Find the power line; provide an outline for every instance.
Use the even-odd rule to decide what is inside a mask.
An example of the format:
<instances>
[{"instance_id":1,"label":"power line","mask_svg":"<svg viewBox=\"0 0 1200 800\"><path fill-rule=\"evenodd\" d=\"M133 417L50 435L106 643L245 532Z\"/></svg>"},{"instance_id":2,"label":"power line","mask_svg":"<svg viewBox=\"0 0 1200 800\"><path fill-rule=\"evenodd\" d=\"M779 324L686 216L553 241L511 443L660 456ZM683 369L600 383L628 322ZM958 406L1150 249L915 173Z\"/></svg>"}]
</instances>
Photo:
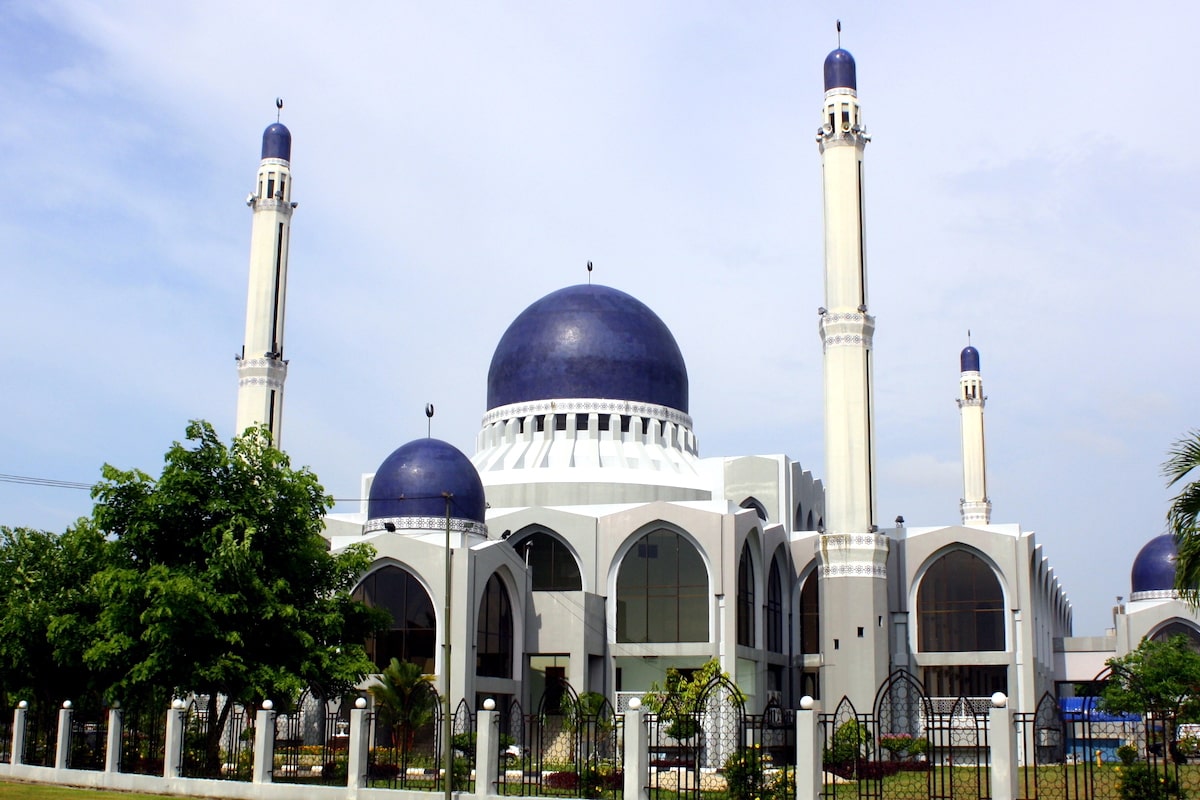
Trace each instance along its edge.
<instances>
[{"instance_id":1,"label":"power line","mask_svg":"<svg viewBox=\"0 0 1200 800\"><path fill-rule=\"evenodd\" d=\"M85 489L89 490L93 488L93 484L87 483L18 475L0 474L0 482L68 489Z\"/></svg>"}]
</instances>

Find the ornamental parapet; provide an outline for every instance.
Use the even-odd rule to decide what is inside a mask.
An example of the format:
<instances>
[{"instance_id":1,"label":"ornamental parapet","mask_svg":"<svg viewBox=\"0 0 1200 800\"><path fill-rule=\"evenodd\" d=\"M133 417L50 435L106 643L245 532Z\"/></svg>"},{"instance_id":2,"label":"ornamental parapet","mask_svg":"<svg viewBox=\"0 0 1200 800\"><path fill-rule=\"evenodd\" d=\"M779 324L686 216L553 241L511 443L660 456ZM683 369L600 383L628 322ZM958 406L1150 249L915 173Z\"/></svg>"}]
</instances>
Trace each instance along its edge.
<instances>
[{"instance_id":1,"label":"ornamental parapet","mask_svg":"<svg viewBox=\"0 0 1200 800\"><path fill-rule=\"evenodd\" d=\"M387 517L368 520L364 528L364 534L380 531L396 532L413 531L424 533L445 531L447 527L446 517ZM465 519L451 518L448 523L450 532L487 537L487 527L485 523Z\"/></svg>"},{"instance_id":2,"label":"ornamental parapet","mask_svg":"<svg viewBox=\"0 0 1200 800\"><path fill-rule=\"evenodd\" d=\"M287 371L287 362L281 358L265 358L241 359L237 362L238 380L239 387L246 386L264 386L274 389L281 389L286 379Z\"/></svg>"},{"instance_id":3,"label":"ornamental parapet","mask_svg":"<svg viewBox=\"0 0 1200 800\"><path fill-rule=\"evenodd\" d=\"M863 577L886 579L887 575L886 565L890 544L887 535L867 533L863 534L822 534L817 544L822 577Z\"/></svg>"},{"instance_id":4,"label":"ornamental parapet","mask_svg":"<svg viewBox=\"0 0 1200 800\"><path fill-rule=\"evenodd\" d=\"M826 312L820 316L819 331L824 348L846 346L872 348L875 318L864 313L852 312Z\"/></svg>"}]
</instances>

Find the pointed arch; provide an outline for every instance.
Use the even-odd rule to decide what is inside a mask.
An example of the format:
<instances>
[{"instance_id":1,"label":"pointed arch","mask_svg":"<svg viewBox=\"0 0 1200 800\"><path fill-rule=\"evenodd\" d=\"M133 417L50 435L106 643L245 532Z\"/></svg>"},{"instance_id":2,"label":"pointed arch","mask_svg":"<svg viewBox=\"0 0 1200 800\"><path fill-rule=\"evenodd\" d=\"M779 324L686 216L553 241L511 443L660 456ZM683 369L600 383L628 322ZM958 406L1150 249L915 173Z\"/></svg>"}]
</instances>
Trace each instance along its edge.
<instances>
[{"instance_id":1,"label":"pointed arch","mask_svg":"<svg viewBox=\"0 0 1200 800\"><path fill-rule=\"evenodd\" d=\"M916 595L918 652L963 652L1004 651L1006 647L1005 604L1003 588L995 568L976 551L965 547L953 547L936 556L920 574Z\"/></svg>"},{"instance_id":2,"label":"pointed arch","mask_svg":"<svg viewBox=\"0 0 1200 800\"><path fill-rule=\"evenodd\" d=\"M503 580L498 573L493 573L486 583L479 605L476 636L476 675L485 677L511 678L513 674L514 625L512 601Z\"/></svg>"},{"instance_id":3,"label":"pointed arch","mask_svg":"<svg viewBox=\"0 0 1200 800\"><path fill-rule=\"evenodd\" d=\"M1164 621L1153 628L1146 638L1158 641L1166 641L1172 637L1182 635L1187 639L1190 648L1195 652L1200 652L1200 630L1194 622L1178 617L1173 617Z\"/></svg>"},{"instance_id":4,"label":"pointed arch","mask_svg":"<svg viewBox=\"0 0 1200 800\"><path fill-rule=\"evenodd\" d=\"M649 531L632 542L621 558L615 581L616 609L616 642L696 642L709 640L709 573L701 552L689 537L669 528L661 527Z\"/></svg>"},{"instance_id":5,"label":"pointed arch","mask_svg":"<svg viewBox=\"0 0 1200 800\"><path fill-rule=\"evenodd\" d=\"M755 573L749 537L742 546L738 569L736 605L736 632L737 644L751 647L755 646L756 608Z\"/></svg>"},{"instance_id":6,"label":"pointed arch","mask_svg":"<svg viewBox=\"0 0 1200 800\"><path fill-rule=\"evenodd\" d=\"M740 508L754 510L759 519L763 521L768 521L768 513L764 505L756 497L750 496L742 500L740 504Z\"/></svg>"},{"instance_id":7,"label":"pointed arch","mask_svg":"<svg viewBox=\"0 0 1200 800\"><path fill-rule=\"evenodd\" d=\"M531 528L520 531L509 539L513 547L528 562L532 591L579 591L583 589L579 559L571 547L556 533L548 529Z\"/></svg>"},{"instance_id":8,"label":"pointed arch","mask_svg":"<svg viewBox=\"0 0 1200 800\"><path fill-rule=\"evenodd\" d=\"M771 560L766 585L766 601L764 605L764 635L766 648L769 652L784 653L784 591L782 575L783 551L781 546Z\"/></svg>"},{"instance_id":9,"label":"pointed arch","mask_svg":"<svg viewBox=\"0 0 1200 800\"><path fill-rule=\"evenodd\" d=\"M430 593L424 583L412 571L394 564L385 564L365 575L352 593L352 597L370 607L382 609L391 614L392 620L388 628L372 635L365 644L367 655L381 672L393 658L417 664L425 674L434 674L437 639L437 619Z\"/></svg>"}]
</instances>

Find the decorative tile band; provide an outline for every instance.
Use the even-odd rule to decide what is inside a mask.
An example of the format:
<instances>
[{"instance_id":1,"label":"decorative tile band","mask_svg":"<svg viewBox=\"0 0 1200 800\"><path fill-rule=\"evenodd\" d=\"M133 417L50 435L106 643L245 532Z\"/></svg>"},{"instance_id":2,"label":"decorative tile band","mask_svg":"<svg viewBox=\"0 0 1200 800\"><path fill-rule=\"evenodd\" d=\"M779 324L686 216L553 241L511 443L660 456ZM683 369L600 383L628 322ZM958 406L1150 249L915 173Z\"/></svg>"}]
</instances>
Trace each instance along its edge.
<instances>
[{"instance_id":1,"label":"decorative tile band","mask_svg":"<svg viewBox=\"0 0 1200 800\"><path fill-rule=\"evenodd\" d=\"M878 579L887 579L886 565L869 562L845 562L840 564L825 565L821 566L821 577L825 578L842 577L868 577Z\"/></svg>"},{"instance_id":2,"label":"decorative tile band","mask_svg":"<svg viewBox=\"0 0 1200 800\"><path fill-rule=\"evenodd\" d=\"M1176 599L1179 597L1178 592L1173 590L1156 590L1131 593L1130 602L1134 601L1160 599Z\"/></svg>"},{"instance_id":3,"label":"decorative tile band","mask_svg":"<svg viewBox=\"0 0 1200 800\"><path fill-rule=\"evenodd\" d=\"M691 429L692 421L690 416L678 410L659 405L618 400L581 398L577 399L555 399L512 404L492 409L485 414L482 423L484 427L503 420L558 414L614 414L662 420Z\"/></svg>"},{"instance_id":4,"label":"decorative tile band","mask_svg":"<svg viewBox=\"0 0 1200 800\"><path fill-rule=\"evenodd\" d=\"M446 527L446 517L388 517L368 520L364 528L364 533L369 533L387 530L387 525L391 524L396 531L414 531L431 532L444 531ZM449 522L449 528L453 532L487 536L487 524L471 520L451 518Z\"/></svg>"}]
</instances>

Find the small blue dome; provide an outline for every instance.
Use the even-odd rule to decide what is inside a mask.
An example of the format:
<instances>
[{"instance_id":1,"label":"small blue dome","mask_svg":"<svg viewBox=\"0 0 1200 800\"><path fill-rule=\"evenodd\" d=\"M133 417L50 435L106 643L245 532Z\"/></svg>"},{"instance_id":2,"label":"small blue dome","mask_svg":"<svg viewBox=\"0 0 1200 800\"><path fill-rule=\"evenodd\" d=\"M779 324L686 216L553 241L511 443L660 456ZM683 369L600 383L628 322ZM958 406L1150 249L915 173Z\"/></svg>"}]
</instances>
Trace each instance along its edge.
<instances>
[{"instance_id":1,"label":"small blue dome","mask_svg":"<svg viewBox=\"0 0 1200 800\"><path fill-rule=\"evenodd\" d=\"M263 134L262 151L262 158L277 158L290 162L291 144L291 133L282 123L276 122L267 127Z\"/></svg>"},{"instance_id":2,"label":"small blue dome","mask_svg":"<svg viewBox=\"0 0 1200 800\"><path fill-rule=\"evenodd\" d=\"M967 346L962 351L960 357L961 372L980 372L979 351L972 346Z\"/></svg>"},{"instance_id":3,"label":"small blue dome","mask_svg":"<svg viewBox=\"0 0 1200 800\"><path fill-rule=\"evenodd\" d=\"M1164 534L1149 541L1140 551L1134 561L1131 576L1131 587L1133 593L1174 590L1175 586L1177 546L1173 536Z\"/></svg>"},{"instance_id":4,"label":"small blue dome","mask_svg":"<svg viewBox=\"0 0 1200 800\"><path fill-rule=\"evenodd\" d=\"M452 493L450 516L455 519L484 523L486 504L483 486L477 471L466 455L450 444L437 439L427 438L412 441L395 450L380 466L371 485L368 507L368 520L387 518L416 517L444 518L446 513L444 492Z\"/></svg>"},{"instance_id":5,"label":"small blue dome","mask_svg":"<svg viewBox=\"0 0 1200 800\"><path fill-rule=\"evenodd\" d=\"M836 88L842 88L857 89L856 78L856 64L852 55L841 47L829 53L824 63L824 83L826 91Z\"/></svg>"},{"instance_id":6,"label":"small blue dome","mask_svg":"<svg viewBox=\"0 0 1200 800\"><path fill-rule=\"evenodd\" d=\"M668 327L647 306L624 292L600 285L577 285L556 291L532 304L514 320L502 337L493 356L488 375L488 410L519 402L574 398L612 399L660 405L687 413L688 407L688 378L683 356Z\"/></svg>"}]
</instances>

